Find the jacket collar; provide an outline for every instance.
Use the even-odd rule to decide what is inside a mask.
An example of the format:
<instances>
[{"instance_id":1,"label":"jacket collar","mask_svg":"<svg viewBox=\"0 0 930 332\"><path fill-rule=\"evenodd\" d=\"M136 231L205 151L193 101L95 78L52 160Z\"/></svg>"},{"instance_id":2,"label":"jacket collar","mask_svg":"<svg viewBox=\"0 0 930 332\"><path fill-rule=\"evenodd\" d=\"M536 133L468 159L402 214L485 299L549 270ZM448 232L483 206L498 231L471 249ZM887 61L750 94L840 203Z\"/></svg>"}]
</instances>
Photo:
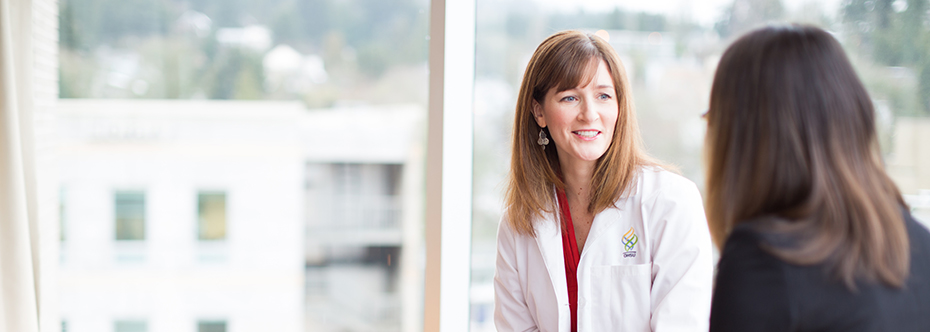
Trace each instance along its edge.
<instances>
[{"instance_id":1,"label":"jacket collar","mask_svg":"<svg viewBox=\"0 0 930 332\"><path fill-rule=\"evenodd\" d=\"M536 243L543 258L557 300L560 305L568 302L568 285L565 279L565 259L562 247L562 231L561 220L558 207L552 209L553 213L546 213L541 220L537 220L533 227L536 231ZM610 207L595 216L584 247L581 251L579 262L583 260L585 255L602 234L614 223L620 219L621 211L614 207ZM555 196L555 189L551 192Z\"/></svg>"},{"instance_id":2,"label":"jacket collar","mask_svg":"<svg viewBox=\"0 0 930 332\"><path fill-rule=\"evenodd\" d=\"M543 218L534 223L534 228L536 233L535 240L540 251L548 273L558 305L560 306L568 303L566 278L563 251L561 237L561 228L559 222L558 215L549 213L545 214Z\"/></svg>"},{"instance_id":3,"label":"jacket collar","mask_svg":"<svg viewBox=\"0 0 930 332\"><path fill-rule=\"evenodd\" d=\"M557 301L560 305L568 303L564 259L562 243L562 233L561 220L558 214L558 208L554 208L552 213L548 213L534 224L536 235L535 239L542 256L556 296ZM581 251L580 262L584 260L585 255L602 234L621 218L621 210L611 206L595 216L584 247Z\"/></svg>"},{"instance_id":4,"label":"jacket collar","mask_svg":"<svg viewBox=\"0 0 930 332\"><path fill-rule=\"evenodd\" d=\"M568 303L563 251L561 237L562 235L558 207L552 209L553 213L545 213L542 219L534 223L534 227L536 234L535 240L543 258L558 304L563 305ZM615 207L609 207L595 216L584 247L581 251L579 263L583 262L586 255L603 234L615 223L622 219L622 211ZM635 185L630 192L619 199L621 200L629 199L640 194L640 183L642 174L638 173L634 181ZM557 195L554 188L551 195ZM557 202L557 198L552 201Z\"/></svg>"},{"instance_id":5,"label":"jacket collar","mask_svg":"<svg viewBox=\"0 0 930 332\"><path fill-rule=\"evenodd\" d=\"M615 207L609 207L595 216L585 242L585 246L581 251L579 262L581 261L589 250L599 239L613 224L618 222L621 218L621 211Z\"/></svg>"}]
</instances>

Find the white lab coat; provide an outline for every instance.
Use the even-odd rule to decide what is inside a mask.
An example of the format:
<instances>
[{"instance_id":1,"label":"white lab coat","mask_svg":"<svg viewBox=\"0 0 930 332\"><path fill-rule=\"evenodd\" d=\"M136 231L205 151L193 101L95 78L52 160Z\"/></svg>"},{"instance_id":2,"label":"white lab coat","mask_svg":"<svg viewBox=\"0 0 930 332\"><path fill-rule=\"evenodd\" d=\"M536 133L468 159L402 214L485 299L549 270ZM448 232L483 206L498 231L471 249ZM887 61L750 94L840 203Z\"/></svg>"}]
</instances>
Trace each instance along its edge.
<instances>
[{"instance_id":1,"label":"white lab coat","mask_svg":"<svg viewBox=\"0 0 930 332\"><path fill-rule=\"evenodd\" d=\"M596 215L581 254L577 271L578 289L578 331L602 332L607 331L708 331L713 272L712 247L700 193L692 182L676 174L650 166L640 171L633 193L617 201L617 208L609 208ZM500 224L498 235L498 252L494 282L495 294L495 324L499 332L518 331L570 332L570 318L561 235L558 215L549 214L534 223L536 238L517 233L505 218ZM629 241L631 227L638 240L630 251L624 246L624 234Z\"/></svg>"}]
</instances>

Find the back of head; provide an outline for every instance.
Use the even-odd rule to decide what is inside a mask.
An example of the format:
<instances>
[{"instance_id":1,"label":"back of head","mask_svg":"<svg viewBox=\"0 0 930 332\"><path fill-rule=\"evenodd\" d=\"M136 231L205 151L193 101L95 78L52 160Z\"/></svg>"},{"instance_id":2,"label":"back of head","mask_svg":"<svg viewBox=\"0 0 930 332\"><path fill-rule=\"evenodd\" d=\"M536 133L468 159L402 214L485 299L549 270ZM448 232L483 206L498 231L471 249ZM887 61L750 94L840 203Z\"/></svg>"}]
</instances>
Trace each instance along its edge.
<instances>
[{"instance_id":1,"label":"back of head","mask_svg":"<svg viewBox=\"0 0 930 332\"><path fill-rule=\"evenodd\" d=\"M706 142L707 165L708 217L712 233L719 247L736 223L769 215L780 221L774 224L774 231L792 234L799 240L796 246L769 248L774 254L791 263L804 264L826 263L851 288L856 278L877 279L892 285L901 286L907 273L909 258L907 236L901 213L902 200L899 191L884 171L877 141L873 104L839 43L828 33L818 28L796 25L764 28L745 35L731 45L720 60L712 88Z\"/></svg>"}]
</instances>

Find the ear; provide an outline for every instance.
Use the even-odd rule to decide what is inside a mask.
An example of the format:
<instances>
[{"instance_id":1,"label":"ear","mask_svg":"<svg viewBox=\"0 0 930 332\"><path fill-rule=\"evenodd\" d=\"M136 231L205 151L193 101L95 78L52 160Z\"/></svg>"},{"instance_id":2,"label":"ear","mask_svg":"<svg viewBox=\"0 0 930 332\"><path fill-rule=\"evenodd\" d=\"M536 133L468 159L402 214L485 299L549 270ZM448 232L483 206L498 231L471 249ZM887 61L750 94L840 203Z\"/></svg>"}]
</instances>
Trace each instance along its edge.
<instances>
[{"instance_id":1,"label":"ear","mask_svg":"<svg viewBox=\"0 0 930 332\"><path fill-rule=\"evenodd\" d=\"M545 119L543 115L543 110L541 104L535 100L533 100L532 103L532 112L535 119L537 123L541 128L545 128L547 125Z\"/></svg>"}]
</instances>

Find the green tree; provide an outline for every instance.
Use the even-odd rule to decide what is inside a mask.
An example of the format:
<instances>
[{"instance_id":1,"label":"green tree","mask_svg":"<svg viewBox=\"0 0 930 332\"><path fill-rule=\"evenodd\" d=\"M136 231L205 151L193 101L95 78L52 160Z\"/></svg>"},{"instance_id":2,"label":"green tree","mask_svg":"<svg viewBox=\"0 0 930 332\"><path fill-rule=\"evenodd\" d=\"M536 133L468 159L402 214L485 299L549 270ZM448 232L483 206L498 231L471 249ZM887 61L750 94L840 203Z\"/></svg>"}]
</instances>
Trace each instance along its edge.
<instances>
[{"instance_id":1,"label":"green tree","mask_svg":"<svg viewBox=\"0 0 930 332\"><path fill-rule=\"evenodd\" d=\"M905 100L892 100L896 112L904 114L930 116L930 17L928 0L852 0L845 5L842 10L844 24L852 39L858 42L857 51L879 64L887 66L906 67L912 70L917 81L917 88L914 96L916 103ZM908 109L909 104L915 104L918 109Z\"/></svg>"},{"instance_id":2,"label":"green tree","mask_svg":"<svg viewBox=\"0 0 930 332\"><path fill-rule=\"evenodd\" d=\"M61 0L59 7L59 18L60 40L61 45L67 48L89 51L101 45L115 43L128 36L137 37L144 37L167 34L171 22L179 13L179 4L166 0Z\"/></svg>"},{"instance_id":3,"label":"green tree","mask_svg":"<svg viewBox=\"0 0 930 332\"><path fill-rule=\"evenodd\" d=\"M221 50L213 60L210 68L206 70L201 83L207 92L207 97L213 99L257 99L264 94L262 86L263 76L260 56L249 51L232 48Z\"/></svg>"},{"instance_id":4,"label":"green tree","mask_svg":"<svg viewBox=\"0 0 930 332\"><path fill-rule=\"evenodd\" d=\"M774 20L782 20L786 12L780 0L735 0L725 11L724 17L715 24L715 29L721 37L726 38L737 36L754 28L762 25Z\"/></svg>"}]
</instances>

